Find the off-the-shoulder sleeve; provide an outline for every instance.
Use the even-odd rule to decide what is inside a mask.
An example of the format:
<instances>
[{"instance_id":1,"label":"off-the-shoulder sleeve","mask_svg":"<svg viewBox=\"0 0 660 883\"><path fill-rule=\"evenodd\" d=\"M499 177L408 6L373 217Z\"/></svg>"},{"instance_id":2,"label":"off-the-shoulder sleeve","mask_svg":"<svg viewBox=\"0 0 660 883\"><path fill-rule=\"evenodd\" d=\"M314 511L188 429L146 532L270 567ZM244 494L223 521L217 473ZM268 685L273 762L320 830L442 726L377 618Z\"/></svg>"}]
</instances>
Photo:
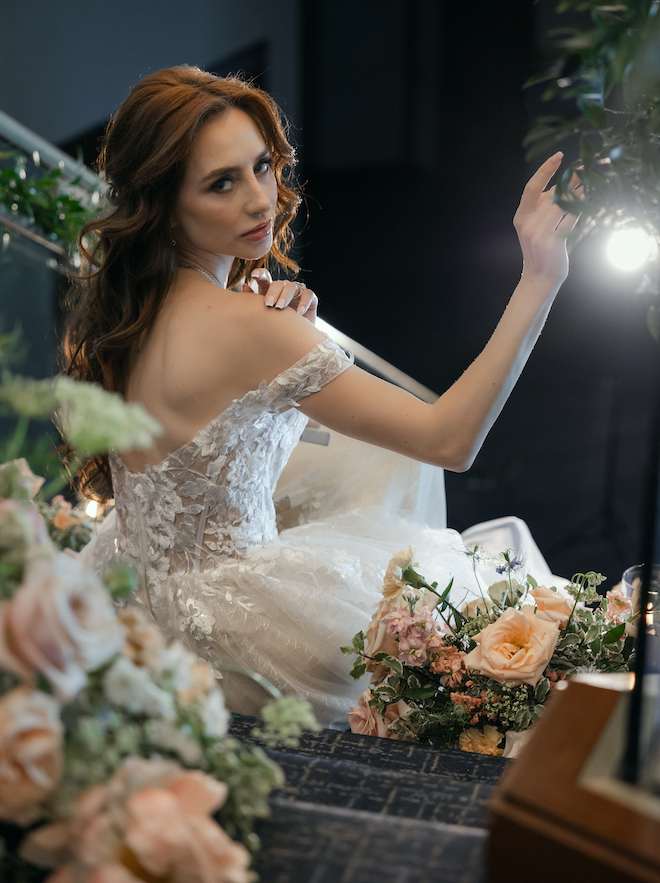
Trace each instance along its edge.
<instances>
[{"instance_id":1,"label":"off-the-shoulder sleeve","mask_svg":"<svg viewBox=\"0 0 660 883\"><path fill-rule=\"evenodd\" d=\"M353 364L353 356L347 353L333 340L328 338L323 342L318 344L300 360L276 377L268 386L272 396L271 402L296 404L302 398L318 391Z\"/></svg>"}]
</instances>

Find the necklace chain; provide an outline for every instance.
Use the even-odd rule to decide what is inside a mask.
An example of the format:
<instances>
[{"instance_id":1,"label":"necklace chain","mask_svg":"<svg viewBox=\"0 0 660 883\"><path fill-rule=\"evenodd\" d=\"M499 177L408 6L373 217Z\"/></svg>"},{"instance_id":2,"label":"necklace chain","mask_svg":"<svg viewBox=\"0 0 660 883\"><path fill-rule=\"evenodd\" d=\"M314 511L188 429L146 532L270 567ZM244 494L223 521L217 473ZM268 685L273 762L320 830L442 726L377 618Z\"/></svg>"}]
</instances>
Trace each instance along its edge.
<instances>
[{"instance_id":1,"label":"necklace chain","mask_svg":"<svg viewBox=\"0 0 660 883\"><path fill-rule=\"evenodd\" d=\"M217 287L221 288L223 287L216 278L212 274L200 267L195 265L185 264L179 264L178 267L188 269L195 270L203 275Z\"/></svg>"}]
</instances>

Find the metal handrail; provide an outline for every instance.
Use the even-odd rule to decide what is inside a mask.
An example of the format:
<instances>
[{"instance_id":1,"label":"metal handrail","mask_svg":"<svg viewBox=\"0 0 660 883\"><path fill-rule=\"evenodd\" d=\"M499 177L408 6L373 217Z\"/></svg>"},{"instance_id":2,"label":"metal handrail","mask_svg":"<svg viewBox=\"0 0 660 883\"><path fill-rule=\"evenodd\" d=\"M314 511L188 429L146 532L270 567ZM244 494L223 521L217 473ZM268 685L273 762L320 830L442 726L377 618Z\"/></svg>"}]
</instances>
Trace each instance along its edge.
<instances>
[{"instance_id":1,"label":"metal handrail","mask_svg":"<svg viewBox=\"0 0 660 883\"><path fill-rule=\"evenodd\" d=\"M102 181L96 174L81 163L77 162L54 145L32 131L0 110L0 136L25 151L30 155L38 154L38 162L53 168L60 168L71 179L80 178L80 182L91 189L98 188Z\"/></svg>"},{"instance_id":2,"label":"metal handrail","mask_svg":"<svg viewBox=\"0 0 660 883\"><path fill-rule=\"evenodd\" d=\"M406 390L427 403L433 403L439 398L438 394L428 388L348 336L318 317L315 325L341 346L351 351L357 360L361 362L371 371L381 376Z\"/></svg>"},{"instance_id":3,"label":"metal handrail","mask_svg":"<svg viewBox=\"0 0 660 883\"><path fill-rule=\"evenodd\" d=\"M102 179L84 165L76 161L52 144L0 110L0 136L33 156L38 155L34 160L51 167L59 168L71 179L79 178L81 184L95 190L104 185ZM438 398L437 394L351 338L321 319L317 319L317 326L340 345L352 351L355 356L366 368L403 388L424 401L432 403ZM59 247L0 215L0 222L11 230L38 242L51 251L63 255L64 251Z\"/></svg>"}]
</instances>

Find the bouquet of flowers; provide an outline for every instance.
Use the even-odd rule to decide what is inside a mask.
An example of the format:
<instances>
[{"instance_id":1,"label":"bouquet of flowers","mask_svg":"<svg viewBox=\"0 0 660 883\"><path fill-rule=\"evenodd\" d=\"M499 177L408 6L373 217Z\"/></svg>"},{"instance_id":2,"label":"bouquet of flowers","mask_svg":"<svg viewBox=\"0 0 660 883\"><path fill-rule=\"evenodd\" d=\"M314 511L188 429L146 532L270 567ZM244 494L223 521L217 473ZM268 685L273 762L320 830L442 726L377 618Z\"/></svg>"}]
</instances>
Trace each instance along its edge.
<instances>
[{"instance_id":1,"label":"bouquet of flowers","mask_svg":"<svg viewBox=\"0 0 660 883\"><path fill-rule=\"evenodd\" d=\"M177 641L167 644L156 624L132 606L117 611L113 602L126 597L134 587L134 573L119 565L99 577L80 563L71 547L82 546L84 522L62 499L34 503L43 480L34 475L25 459L16 458L0 464L0 880L38 880L38 868L54 869L50 883L131 883L137 881L192 879L205 883L248 883L251 854L259 845L252 826L256 817L268 815L267 795L284 781L281 770L260 748L243 745L226 734L229 717L215 673ZM88 452L149 444L160 428L145 412L90 384L13 378L6 371L0 379L0 402L18 412L18 426L6 450L18 450L30 418L60 408L79 457ZM267 743L295 744L303 730L318 728L305 700L278 696L265 708L258 737Z\"/></svg>"},{"instance_id":2,"label":"bouquet of flowers","mask_svg":"<svg viewBox=\"0 0 660 883\"><path fill-rule=\"evenodd\" d=\"M503 578L459 610L449 602L451 583L442 592L436 583L429 584L415 569L413 547L392 557L384 579L383 596L366 633L359 632L342 652L357 655L351 674L356 679L370 671L371 683L349 715L352 732L420 742L488 754L513 756L520 750L522 736L543 712L545 703L560 681L580 671L620 671L629 669L634 644L625 627L632 618L632 601L617 588L602 598L597 590L605 577L596 573L576 574L565 590L539 585L508 552L503 553L497 569ZM476 546L467 552L476 559L480 550Z\"/></svg>"}]
</instances>

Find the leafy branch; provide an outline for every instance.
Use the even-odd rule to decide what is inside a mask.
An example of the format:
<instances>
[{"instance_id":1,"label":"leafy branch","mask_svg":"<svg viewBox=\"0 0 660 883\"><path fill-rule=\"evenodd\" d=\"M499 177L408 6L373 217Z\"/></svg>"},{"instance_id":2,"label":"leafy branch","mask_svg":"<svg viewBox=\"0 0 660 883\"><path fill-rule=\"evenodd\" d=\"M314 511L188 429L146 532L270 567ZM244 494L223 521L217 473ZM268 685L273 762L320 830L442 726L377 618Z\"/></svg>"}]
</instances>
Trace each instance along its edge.
<instances>
[{"instance_id":1,"label":"leafy branch","mask_svg":"<svg viewBox=\"0 0 660 883\"><path fill-rule=\"evenodd\" d=\"M525 140L529 156L554 150L567 137L578 138L578 158L566 164L557 184L556 201L565 211L581 212L580 221L568 238L574 242L592 231L610 231L633 224L660 243L660 14L659 0L628 0L607 4L593 0L562 0L557 11L587 14L589 24L562 27L550 32L557 46L557 56L549 67L533 76L525 85L546 84L542 100L565 102L566 111L539 116ZM657 269L643 280L640 292L651 297L648 321L649 328L656 338L660 338L660 293ZM572 190L571 181L576 173L582 184L582 199Z\"/></svg>"}]
</instances>

